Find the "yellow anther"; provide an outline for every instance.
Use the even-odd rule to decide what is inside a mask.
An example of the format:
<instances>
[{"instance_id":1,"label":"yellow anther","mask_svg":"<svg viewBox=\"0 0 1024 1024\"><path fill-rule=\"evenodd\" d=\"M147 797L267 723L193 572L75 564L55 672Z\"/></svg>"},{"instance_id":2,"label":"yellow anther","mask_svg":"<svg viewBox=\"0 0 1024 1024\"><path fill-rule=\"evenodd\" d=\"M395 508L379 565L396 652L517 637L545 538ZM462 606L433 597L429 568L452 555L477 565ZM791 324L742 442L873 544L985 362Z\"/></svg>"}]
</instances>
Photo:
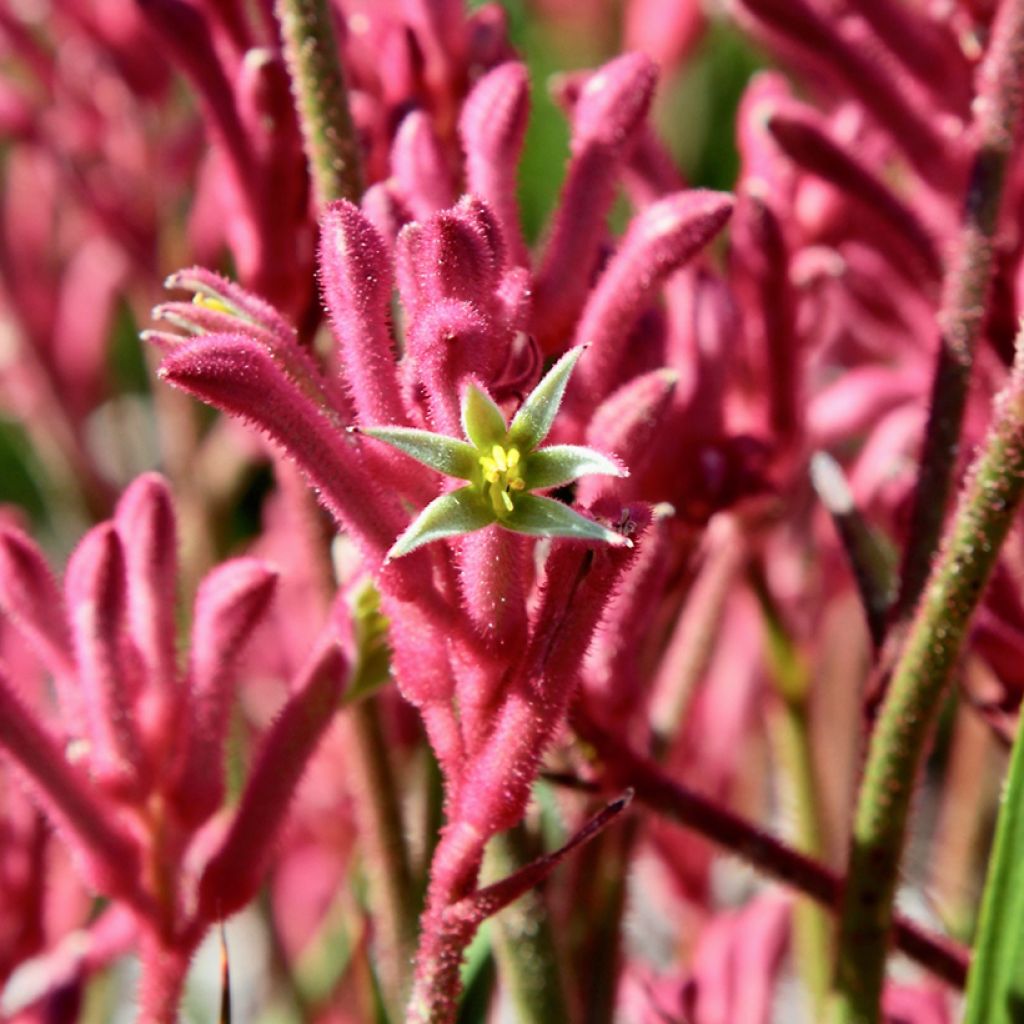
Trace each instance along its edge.
<instances>
[{"instance_id":1,"label":"yellow anther","mask_svg":"<svg viewBox=\"0 0 1024 1024\"><path fill-rule=\"evenodd\" d=\"M208 309L219 312L230 314L234 312L226 303L216 298L200 293L196 293L193 297L193 304Z\"/></svg>"},{"instance_id":2,"label":"yellow anther","mask_svg":"<svg viewBox=\"0 0 1024 1024\"><path fill-rule=\"evenodd\" d=\"M489 455L479 455L479 463L483 471L483 480L494 511L499 517L511 513L515 508L509 491L525 491L525 483L521 476L521 452L515 447L505 448L501 445L494 444Z\"/></svg>"}]
</instances>

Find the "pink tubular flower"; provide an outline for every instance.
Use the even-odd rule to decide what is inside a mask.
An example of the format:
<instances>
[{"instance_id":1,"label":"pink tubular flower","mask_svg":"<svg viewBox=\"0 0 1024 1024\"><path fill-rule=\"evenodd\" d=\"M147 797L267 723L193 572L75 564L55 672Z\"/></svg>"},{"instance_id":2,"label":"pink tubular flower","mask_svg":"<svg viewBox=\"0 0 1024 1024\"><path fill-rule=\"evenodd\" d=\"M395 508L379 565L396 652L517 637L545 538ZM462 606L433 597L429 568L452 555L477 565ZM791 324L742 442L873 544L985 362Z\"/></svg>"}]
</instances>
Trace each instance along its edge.
<instances>
[{"instance_id":1,"label":"pink tubular flower","mask_svg":"<svg viewBox=\"0 0 1024 1024\"><path fill-rule=\"evenodd\" d=\"M324 369L317 367L278 314L207 270L184 271L169 282L194 292L194 303L168 302L156 315L193 336L186 341L162 331L149 335L165 350L162 379L257 427L295 460L336 522L354 541L375 581L389 625L393 673L401 694L418 708L444 774L447 824L433 861L410 1014L414 1020L455 999L459 957L478 920L456 909L472 898L486 842L521 819L543 754L561 728L581 678L591 673L594 701L642 708L642 683L620 701L606 690L645 632L646 616L668 576L666 508L654 518L644 503L652 485L618 491L631 461L644 464L645 437L687 417L697 385L672 405L678 370L668 369L663 334L642 332L660 287L719 233L732 211L729 197L711 192L670 193L641 213L591 288L607 233L605 218L618 179L644 126L655 74L649 60L634 54L612 62L586 80L573 111L573 155L561 205L536 272L529 270L517 224L514 171L525 120L525 75L520 65L504 63L479 79L458 122L469 181L481 191L449 206L449 171L434 122L422 115L406 117L390 155L396 180L368 192L364 212L345 200L328 205L321 224L320 276L334 341ZM644 390L643 404L588 431L592 411L622 386ZM390 323L392 279L397 285L404 316ZM559 358L544 375L540 347ZM609 641L583 659L603 629ZM584 474L574 509L569 488ZM664 482L665 463L648 470ZM717 350L705 372L718 373ZM724 502L722 486L707 507ZM442 476L462 481L453 491Z\"/></svg>"},{"instance_id":2,"label":"pink tubular flower","mask_svg":"<svg viewBox=\"0 0 1024 1024\"><path fill-rule=\"evenodd\" d=\"M271 566L254 559L238 559L215 570L204 581L195 607L188 669L179 671L175 649L176 525L170 493L162 479L153 474L138 478L122 497L113 520L97 526L83 539L69 562L62 601L41 555L26 535L10 527L0 528L0 606L58 682L63 728L57 732L25 703L15 681L0 673L0 748L28 782L32 794L71 850L90 887L130 910L141 942L143 965L140 1020L173 1022L190 956L209 925L242 907L255 894L295 786L339 698L345 673L344 658L333 644L320 645L295 683L292 693L263 740L238 808L213 830L197 831L223 806L226 738L238 655L267 608L276 582Z\"/></svg>"}]
</instances>

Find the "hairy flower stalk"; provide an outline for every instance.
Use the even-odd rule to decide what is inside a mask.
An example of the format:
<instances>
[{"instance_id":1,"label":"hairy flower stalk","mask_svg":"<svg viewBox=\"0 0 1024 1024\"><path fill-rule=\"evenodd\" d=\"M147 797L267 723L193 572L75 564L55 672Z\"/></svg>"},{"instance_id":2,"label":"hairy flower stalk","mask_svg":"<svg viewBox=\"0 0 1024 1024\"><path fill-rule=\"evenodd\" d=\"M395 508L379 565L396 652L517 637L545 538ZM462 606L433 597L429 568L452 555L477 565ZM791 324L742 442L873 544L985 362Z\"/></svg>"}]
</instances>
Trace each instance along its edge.
<instances>
[{"instance_id":1,"label":"hairy flower stalk","mask_svg":"<svg viewBox=\"0 0 1024 1024\"><path fill-rule=\"evenodd\" d=\"M668 197L637 227L603 289L590 300L593 344L564 351L544 376L527 331L539 311L530 302L530 275L502 234L514 206L510 175L485 174L482 162L474 173L495 196L496 211L474 196L402 228L394 242L394 275L406 314L403 347L392 342L388 320L389 244L352 203L329 205L322 225L321 276L339 351L329 358L342 383L316 369L272 316L205 271L177 278L201 297L199 308L173 303L174 322L194 335L185 343L165 333L152 336L168 351L160 373L166 380L258 426L295 458L338 523L356 542L382 594L399 690L418 708L444 774L447 824L433 859L409 1019L449 1021L458 995L460 956L477 923L466 919L454 928L448 909L472 897L487 840L520 820L543 753L563 721L586 651L617 585L631 571L633 543L648 544L649 512L640 504L625 506L611 485L581 511L542 492L564 489L588 474L624 482L625 465L603 452L577 444L586 437L585 402L600 403L616 385L610 368L622 359L620 334L635 324L658 282L690 259L723 225L732 207L727 198L704 192ZM581 196L614 171L629 148L618 122L643 113L613 105L612 97L650 71L633 58L608 66L576 111L581 152L593 150L573 177ZM519 129L510 124L507 139L478 114L459 124L467 154L515 152ZM516 72L505 65L480 82L474 103L510 96L514 121ZM592 358L606 368L582 377L572 414L558 415L572 373ZM556 541L537 568L525 545L538 536ZM588 232L598 238L604 208L587 208ZM640 454L640 434L626 433L622 459ZM463 482L437 495L437 473ZM654 254L657 272L646 276L640 270ZM564 272L575 276L579 265L565 257ZM542 273L555 281L553 255Z\"/></svg>"},{"instance_id":2,"label":"hairy flower stalk","mask_svg":"<svg viewBox=\"0 0 1024 1024\"><path fill-rule=\"evenodd\" d=\"M972 134L973 155L967 185L960 236L945 277L939 318L940 340L930 400L929 419L923 443L908 544L903 561L900 590L894 611L897 618L909 618L921 595L940 536L952 485L976 346L984 328L995 264L995 236L999 225L1006 175L1019 130L1024 74L1024 4L1010 0L1000 6L985 60L978 71L978 90Z\"/></svg>"},{"instance_id":3,"label":"hairy flower stalk","mask_svg":"<svg viewBox=\"0 0 1024 1024\"><path fill-rule=\"evenodd\" d=\"M1006 388L997 401L991 431L969 475L948 538L933 571L896 666L871 739L854 825L841 920L835 1020L847 1022L877 1021L893 908L911 800L927 741L975 611L1024 494L1024 330L1017 338L1017 356Z\"/></svg>"},{"instance_id":4,"label":"hairy flower stalk","mask_svg":"<svg viewBox=\"0 0 1024 1024\"><path fill-rule=\"evenodd\" d=\"M319 207L341 198L355 199L363 192L361 163L329 7L325 0L277 0L276 11L280 24L307 157Z\"/></svg>"}]
</instances>

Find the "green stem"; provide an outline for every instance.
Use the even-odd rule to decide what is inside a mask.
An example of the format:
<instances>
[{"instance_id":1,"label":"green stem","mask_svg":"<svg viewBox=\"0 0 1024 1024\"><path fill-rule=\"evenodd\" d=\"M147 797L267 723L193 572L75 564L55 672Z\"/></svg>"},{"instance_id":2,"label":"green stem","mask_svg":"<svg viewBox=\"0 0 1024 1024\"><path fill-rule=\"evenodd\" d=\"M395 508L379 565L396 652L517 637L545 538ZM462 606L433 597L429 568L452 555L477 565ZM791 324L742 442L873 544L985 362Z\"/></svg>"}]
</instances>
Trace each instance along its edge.
<instances>
[{"instance_id":1,"label":"green stem","mask_svg":"<svg viewBox=\"0 0 1024 1024\"><path fill-rule=\"evenodd\" d=\"M356 703L350 712L349 737L359 768L354 779L354 797L375 924L375 949L381 983L393 1019L399 1019L411 982L411 967L415 946L419 902L413 882L396 784L376 699L371 697Z\"/></svg>"},{"instance_id":2,"label":"green stem","mask_svg":"<svg viewBox=\"0 0 1024 1024\"><path fill-rule=\"evenodd\" d=\"M816 858L823 856L819 799L815 783L815 765L810 741L807 699L810 683L810 673L783 621L759 566L752 580L763 608L768 644L768 659L779 700L770 718L769 731L771 741L781 766L786 797L785 808L795 819L794 842L801 852ZM832 938L829 915L808 896L797 900L794 919L796 956L799 973L818 1017L828 988L830 972Z\"/></svg>"},{"instance_id":3,"label":"green stem","mask_svg":"<svg viewBox=\"0 0 1024 1024\"><path fill-rule=\"evenodd\" d=\"M800 851L814 857L820 857L823 852L819 825L818 800L814 782L814 766L808 732L808 719L804 703L783 700L771 724L771 737L784 773L783 781L789 791L789 800L795 819L793 840ZM832 935L829 914L808 897L802 897L796 901L794 914L796 960L801 978L818 1018L827 991L830 978Z\"/></svg>"},{"instance_id":4,"label":"green stem","mask_svg":"<svg viewBox=\"0 0 1024 1024\"><path fill-rule=\"evenodd\" d=\"M524 1024L543 1024L570 1019L547 906L541 890L531 890L497 916L493 933L497 959L504 990L509 993L515 1009L515 1020ZM529 837L521 822L511 830L493 838L488 851L489 874L499 878L509 876L532 860Z\"/></svg>"},{"instance_id":5,"label":"green stem","mask_svg":"<svg viewBox=\"0 0 1024 1024\"><path fill-rule=\"evenodd\" d=\"M1021 83L1024 78L1024 0L1004 0L997 16L990 45L980 71L972 133L976 141L967 187L963 225L954 258L945 275L939 321L941 336L919 473L895 612L896 622L910 617L923 590L940 536L951 491L976 346L985 322L995 259L994 239L1008 165L1021 112Z\"/></svg>"},{"instance_id":6,"label":"green stem","mask_svg":"<svg viewBox=\"0 0 1024 1024\"><path fill-rule=\"evenodd\" d=\"M897 662L871 740L856 811L847 881L842 908L836 983L835 1020L848 1024L877 1021L901 857L911 800L929 736L950 677L960 656L968 627L1024 493L1024 332L1018 335L1016 359L1007 388L997 401L991 429L971 472L949 534Z\"/></svg>"},{"instance_id":7,"label":"green stem","mask_svg":"<svg viewBox=\"0 0 1024 1024\"><path fill-rule=\"evenodd\" d=\"M276 11L281 27L284 50L318 207L342 198L357 202L363 191L361 161L329 6L326 0L276 0Z\"/></svg>"}]
</instances>

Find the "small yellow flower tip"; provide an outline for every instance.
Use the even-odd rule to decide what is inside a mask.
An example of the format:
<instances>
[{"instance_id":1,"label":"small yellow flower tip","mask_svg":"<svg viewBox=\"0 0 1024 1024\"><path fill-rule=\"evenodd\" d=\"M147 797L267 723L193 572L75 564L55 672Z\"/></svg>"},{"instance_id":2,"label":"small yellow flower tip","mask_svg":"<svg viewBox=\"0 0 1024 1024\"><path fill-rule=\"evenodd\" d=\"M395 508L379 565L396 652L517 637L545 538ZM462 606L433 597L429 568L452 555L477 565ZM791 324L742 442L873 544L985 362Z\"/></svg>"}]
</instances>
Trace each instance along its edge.
<instances>
[{"instance_id":1,"label":"small yellow flower tip","mask_svg":"<svg viewBox=\"0 0 1024 1024\"><path fill-rule=\"evenodd\" d=\"M193 304L210 310L224 313L229 315L233 315L235 311L222 301L213 297L197 292L192 299Z\"/></svg>"}]
</instances>

